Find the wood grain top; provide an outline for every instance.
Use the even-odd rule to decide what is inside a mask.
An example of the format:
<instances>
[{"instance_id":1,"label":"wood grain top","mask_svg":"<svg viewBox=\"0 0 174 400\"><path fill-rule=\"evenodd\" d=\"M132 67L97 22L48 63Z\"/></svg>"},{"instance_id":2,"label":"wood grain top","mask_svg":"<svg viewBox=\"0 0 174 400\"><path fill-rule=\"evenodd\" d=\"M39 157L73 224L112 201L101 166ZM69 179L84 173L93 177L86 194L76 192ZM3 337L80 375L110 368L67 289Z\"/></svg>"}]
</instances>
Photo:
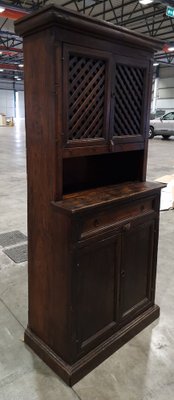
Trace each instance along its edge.
<instances>
[{"instance_id":1,"label":"wood grain top","mask_svg":"<svg viewBox=\"0 0 174 400\"><path fill-rule=\"evenodd\" d=\"M123 200L130 201L139 197L146 196L151 192L152 196L156 191L159 191L166 186L165 184L153 182L126 182L126 183L108 186L98 188L74 193L72 194L65 195L61 201L55 202L52 203L54 207L65 212L73 214L77 212L82 212L87 211L92 208L100 208L100 206L106 206L113 205Z\"/></svg>"}]
</instances>

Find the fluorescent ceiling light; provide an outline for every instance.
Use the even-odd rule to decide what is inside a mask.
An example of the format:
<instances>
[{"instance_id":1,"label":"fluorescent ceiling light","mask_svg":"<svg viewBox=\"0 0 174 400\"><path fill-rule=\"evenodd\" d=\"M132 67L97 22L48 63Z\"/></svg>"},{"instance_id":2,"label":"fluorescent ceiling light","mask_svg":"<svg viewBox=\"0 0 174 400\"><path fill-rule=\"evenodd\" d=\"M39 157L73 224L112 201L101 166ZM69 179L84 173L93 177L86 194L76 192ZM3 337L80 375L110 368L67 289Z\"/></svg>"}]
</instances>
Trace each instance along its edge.
<instances>
[{"instance_id":1,"label":"fluorescent ceiling light","mask_svg":"<svg viewBox=\"0 0 174 400\"><path fill-rule=\"evenodd\" d=\"M3 72L4 70L5 69L0 69L0 72Z\"/></svg>"},{"instance_id":2,"label":"fluorescent ceiling light","mask_svg":"<svg viewBox=\"0 0 174 400\"><path fill-rule=\"evenodd\" d=\"M174 51L174 45L172 48L172 46L168 48L168 51Z\"/></svg>"},{"instance_id":3,"label":"fluorescent ceiling light","mask_svg":"<svg viewBox=\"0 0 174 400\"><path fill-rule=\"evenodd\" d=\"M18 81L22 79L21 78L17 78Z\"/></svg>"},{"instance_id":4,"label":"fluorescent ceiling light","mask_svg":"<svg viewBox=\"0 0 174 400\"><path fill-rule=\"evenodd\" d=\"M22 68L24 67L24 64L19 64L19 67Z\"/></svg>"},{"instance_id":5,"label":"fluorescent ceiling light","mask_svg":"<svg viewBox=\"0 0 174 400\"><path fill-rule=\"evenodd\" d=\"M0 13L3 13L5 10L5 8L1 6L0 7Z\"/></svg>"},{"instance_id":6,"label":"fluorescent ceiling light","mask_svg":"<svg viewBox=\"0 0 174 400\"><path fill-rule=\"evenodd\" d=\"M158 63L153 63L153 66L158 66L160 64Z\"/></svg>"},{"instance_id":7,"label":"fluorescent ceiling light","mask_svg":"<svg viewBox=\"0 0 174 400\"><path fill-rule=\"evenodd\" d=\"M145 5L149 4L153 2L153 0L139 0L139 2L140 4Z\"/></svg>"}]
</instances>

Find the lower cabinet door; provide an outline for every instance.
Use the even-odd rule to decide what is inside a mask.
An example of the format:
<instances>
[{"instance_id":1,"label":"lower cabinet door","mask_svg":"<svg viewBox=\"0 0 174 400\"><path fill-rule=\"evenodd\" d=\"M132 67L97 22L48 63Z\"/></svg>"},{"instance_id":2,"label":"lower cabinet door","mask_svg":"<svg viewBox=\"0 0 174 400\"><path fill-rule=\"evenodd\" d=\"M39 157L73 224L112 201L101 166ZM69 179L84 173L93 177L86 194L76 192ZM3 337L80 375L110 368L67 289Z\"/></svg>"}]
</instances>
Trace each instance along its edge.
<instances>
[{"instance_id":1,"label":"lower cabinet door","mask_svg":"<svg viewBox=\"0 0 174 400\"><path fill-rule=\"evenodd\" d=\"M76 349L77 353L84 353L94 347L110 335L116 330L119 313L118 307L119 295L120 256L121 242L121 234L114 237L96 241L92 244L82 247L77 250L73 272L73 287L74 321L73 325L76 332Z\"/></svg>"},{"instance_id":2,"label":"lower cabinet door","mask_svg":"<svg viewBox=\"0 0 174 400\"><path fill-rule=\"evenodd\" d=\"M121 260L120 283L120 320L126 322L131 319L142 310L148 308L152 303L154 289L154 285L153 285L155 277L156 259L154 256L155 252L155 245L154 219L151 219L150 221L136 225L126 224L122 238L122 253Z\"/></svg>"}]
</instances>

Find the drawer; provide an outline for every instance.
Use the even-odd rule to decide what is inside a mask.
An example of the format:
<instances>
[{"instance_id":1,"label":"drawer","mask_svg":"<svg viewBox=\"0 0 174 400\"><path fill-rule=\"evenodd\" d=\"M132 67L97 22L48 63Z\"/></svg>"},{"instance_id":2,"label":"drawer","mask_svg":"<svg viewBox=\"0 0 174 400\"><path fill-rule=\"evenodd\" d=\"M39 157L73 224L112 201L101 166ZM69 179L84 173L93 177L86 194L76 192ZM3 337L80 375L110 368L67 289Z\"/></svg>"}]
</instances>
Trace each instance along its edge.
<instances>
[{"instance_id":1,"label":"drawer","mask_svg":"<svg viewBox=\"0 0 174 400\"><path fill-rule=\"evenodd\" d=\"M153 211L154 207L154 197L149 198L127 204L122 204L122 205L93 214L93 216L86 216L82 223L81 228L81 240L101 231L106 230L112 229L114 225L118 224L122 221L132 218L140 216L140 217L148 213Z\"/></svg>"}]
</instances>

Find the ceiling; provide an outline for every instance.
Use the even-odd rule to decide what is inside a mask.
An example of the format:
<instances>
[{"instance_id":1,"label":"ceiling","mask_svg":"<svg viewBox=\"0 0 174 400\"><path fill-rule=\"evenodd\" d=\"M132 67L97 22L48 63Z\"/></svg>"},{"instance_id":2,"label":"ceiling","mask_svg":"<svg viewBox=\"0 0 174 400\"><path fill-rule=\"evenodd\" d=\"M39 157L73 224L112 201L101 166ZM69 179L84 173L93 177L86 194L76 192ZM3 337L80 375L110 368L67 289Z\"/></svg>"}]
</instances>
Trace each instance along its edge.
<instances>
[{"instance_id":1,"label":"ceiling","mask_svg":"<svg viewBox=\"0 0 174 400\"><path fill-rule=\"evenodd\" d=\"M162 64L174 65L174 52L169 52L167 47L174 46L174 19L166 16L166 6L174 6L174 0L154 0L152 3L145 5L140 4L138 0L55 0L54 3L60 5L96 18L103 19L112 23L118 25L140 32L147 35L162 39L166 44L163 51L155 55L156 60ZM31 13L36 10L49 4L50 0L0 0L0 6L5 8L4 12L0 13L0 79L17 80L23 79L23 62L22 39L14 33L14 21L27 13Z\"/></svg>"}]
</instances>

